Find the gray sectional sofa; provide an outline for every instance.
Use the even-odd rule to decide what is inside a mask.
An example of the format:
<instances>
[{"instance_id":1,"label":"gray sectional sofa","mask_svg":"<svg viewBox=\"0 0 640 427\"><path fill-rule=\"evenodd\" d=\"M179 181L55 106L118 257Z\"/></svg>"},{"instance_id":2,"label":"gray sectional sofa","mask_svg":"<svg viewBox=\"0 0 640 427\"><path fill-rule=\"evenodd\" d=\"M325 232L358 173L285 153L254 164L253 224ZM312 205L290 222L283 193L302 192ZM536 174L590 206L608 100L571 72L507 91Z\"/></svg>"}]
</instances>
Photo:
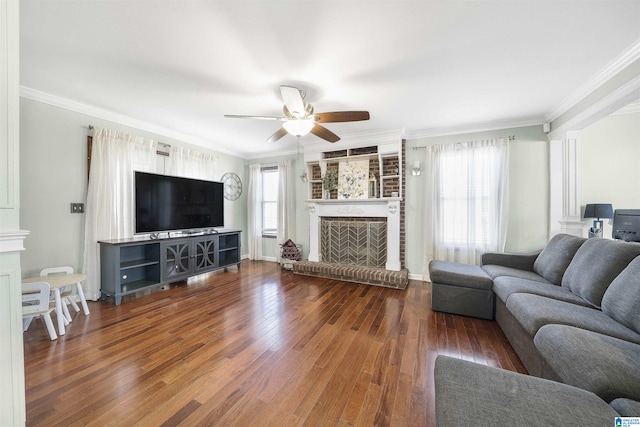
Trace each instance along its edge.
<instances>
[{"instance_id":1,"label":"gray sectional sofa","mask_svg":"<svg viewBox=\"0 0 640 427\"><path fill-rule=\"evenodd\" d=\"M434 261L430 266L433 287L432 298L433 308L458 314L471 315L478 312L476 305L481 305L486 314L488 306L486 300L477 300L474 296L479 287L486 289L487 275L492 282L494 316L530 374L563 383L593 393L622 415L640 417L640 314L640 244L604 239L588 239L562 234L553 237L542 251L530 254L487 253L483 255L481 267ZM455 300L439 299L451 285L457 287Z\"/></svg>"},{"instance_id":2,"label":"gray sectional sofa","mask_svg":"<svg viewBox=\"0 0 640 427\"><path fill-rule=\"evenodd\" d=\"M515 426L519 427L532 426L569 426L592 427L613 426L615 418L621 415L619 408L625 410L626 400L608 404L593 393L579 388L556 382L483 365L459 359L438 355L435 362L434 379L436 390L436 424L441 427L466 426Z\"/></svg>"}]
</instances>

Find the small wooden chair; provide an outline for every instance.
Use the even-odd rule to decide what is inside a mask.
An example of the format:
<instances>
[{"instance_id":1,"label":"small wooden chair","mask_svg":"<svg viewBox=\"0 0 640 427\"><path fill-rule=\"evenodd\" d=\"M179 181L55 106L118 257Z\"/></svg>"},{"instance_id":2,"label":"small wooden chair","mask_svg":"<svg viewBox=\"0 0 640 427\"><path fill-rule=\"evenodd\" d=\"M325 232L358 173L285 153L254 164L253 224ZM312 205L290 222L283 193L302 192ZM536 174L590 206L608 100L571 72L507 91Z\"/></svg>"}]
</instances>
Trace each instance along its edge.
<instances>
[{"instance_id":1,"label":"small wooden chair","mask_svg":"<svg viewBox=\"0 0 640 427\"><path fill-rule=\"evenodd\" d=\"M46 282L35 282L22 285L22 305L23 331L27 331L34 317L42 317L44 321L51 340L58 339L50 314L55 308L50 302L50 285Z\"/></svg>"}]
</instances>

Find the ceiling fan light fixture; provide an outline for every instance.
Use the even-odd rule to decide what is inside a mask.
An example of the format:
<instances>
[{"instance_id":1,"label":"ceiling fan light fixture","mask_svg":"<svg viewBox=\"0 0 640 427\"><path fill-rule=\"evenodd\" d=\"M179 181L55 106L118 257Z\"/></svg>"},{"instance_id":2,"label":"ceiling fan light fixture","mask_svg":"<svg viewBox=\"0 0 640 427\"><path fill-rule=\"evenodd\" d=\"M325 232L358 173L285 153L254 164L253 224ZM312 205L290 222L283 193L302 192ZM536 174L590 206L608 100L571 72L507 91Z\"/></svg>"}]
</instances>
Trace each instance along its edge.
<instances>
[{"instance_id":1,"label":"ceiling fan light fixture","mask_svg":"<svg viewBox=\"0 0 640 427\"><path fill-rule=\"evenodd\" d=\"M298 137L308 134L315 125L315 121L311 119L299 119L297 120L289 120L284 122L283 125L284 129L289 133Z\"/></svg>"},{"instance_id":2,"label":"ceiling fan light fixture","mask_svg":"<svg viewBox=\"0 0 640 427\"><path fill-rule=\"evenodd\" d=\"M331 143L339 141L340 137L322 125L325 123L336 123L369 120L370 116L369 111L341 111L327 112L314 114L314 108L310 103L304 102L305 92L293 86L281 85L280 88L281 96L284 103L283 110L285 117L233 115L225 115L225 117L270 120L283 122L283 125L273 134L267 139L267 143L272 143L282 138L288 134L299 137L301 137L311 133L317 137Z\"/></svg>"}]
</instances>

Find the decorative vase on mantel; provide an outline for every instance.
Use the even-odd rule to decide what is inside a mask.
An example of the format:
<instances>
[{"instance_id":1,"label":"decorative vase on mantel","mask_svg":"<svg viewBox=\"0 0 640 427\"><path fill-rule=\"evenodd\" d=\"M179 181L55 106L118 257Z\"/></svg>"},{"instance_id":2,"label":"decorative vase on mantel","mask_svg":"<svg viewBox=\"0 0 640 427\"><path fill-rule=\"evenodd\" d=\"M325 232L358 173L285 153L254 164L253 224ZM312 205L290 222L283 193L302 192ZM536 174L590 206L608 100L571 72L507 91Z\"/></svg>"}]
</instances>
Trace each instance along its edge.
<instances>
[{"instance_id":1,"label":"decorative vase on mantel","mask_svg":"<svg viewBox=\"0 0 640 427\"><path fill-rule=\"evenodd\" d=\"M324 175L322 180L323 192L323 199L327 200L331 199L331 191L337 188L337 172L334 170L327 170Z\"/></svg>"}]
</instances>

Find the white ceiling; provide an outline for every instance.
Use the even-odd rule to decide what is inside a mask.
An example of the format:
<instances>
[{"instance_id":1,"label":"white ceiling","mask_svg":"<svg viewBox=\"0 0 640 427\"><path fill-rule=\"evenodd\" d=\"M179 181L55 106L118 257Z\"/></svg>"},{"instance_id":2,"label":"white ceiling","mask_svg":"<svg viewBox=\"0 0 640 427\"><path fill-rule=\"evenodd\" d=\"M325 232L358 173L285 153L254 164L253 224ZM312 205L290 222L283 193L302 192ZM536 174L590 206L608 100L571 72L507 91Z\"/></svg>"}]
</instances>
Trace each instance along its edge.
<instances>
[{"instance_id":1,"label":"white ceiling","mask_svg":"<svg viewBox=\"0 0 640 427\"><path fill-rule=\"evenodd\" d=\"M564 100L640 40L640 0L553 1L523 0L416 1L404 0L370 1L262 0L200 1L104 0L21 0L20 74L23 91L40 92L103 112L111 112L148 124L150 128L209 148L247 158L263 157L297 150L297 139L290 135L273 144L264 142L279 126L278 122L226 119L223 114L282 115L279 85L288 84L304 89L316 112L344 110L369 110L372 118L367 122L327 124L327 128L341 136L368 131L403 128L407 134L417 136L441 129L466 129L477 125L542 123ZM311 135L320 144L328 144Z\"/></svg>"}]
</instances>

